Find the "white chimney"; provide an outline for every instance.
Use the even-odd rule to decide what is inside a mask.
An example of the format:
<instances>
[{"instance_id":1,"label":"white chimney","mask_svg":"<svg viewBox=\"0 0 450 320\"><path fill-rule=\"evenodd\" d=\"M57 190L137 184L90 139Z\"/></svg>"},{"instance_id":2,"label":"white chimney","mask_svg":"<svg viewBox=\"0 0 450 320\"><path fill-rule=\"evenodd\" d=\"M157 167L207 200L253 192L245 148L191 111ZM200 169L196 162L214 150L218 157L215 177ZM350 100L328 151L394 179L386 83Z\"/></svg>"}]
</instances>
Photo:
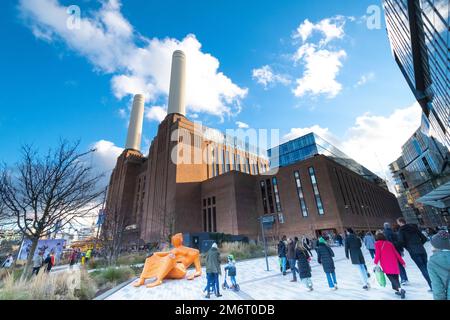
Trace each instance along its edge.
<instances>
[{"instance_id":1,"label":"white chimney","mask_svg":"<svg viewBox=\"0 0 450 320\"><path fill-rule=\"evenodd\" d=\"M173 54L172 59L171 73L170 86L168 106L168 114L176 113L180 114L185 115L185 96L186 74L186 58L184 52L180 50L176 50Z\"/></svg>"},{"instance_id":2,"label":"white chimney","mask_svg":"<svg viewBox=\"0 0 450 320\"><path fill-rule=\"evenodd\" d=\"M134 97L133 103L129 125L126 145L125 149L130 149L140 151L143 122L144 110L144 96L141 94L136 94Z\"/></svg>"}]
</instances>

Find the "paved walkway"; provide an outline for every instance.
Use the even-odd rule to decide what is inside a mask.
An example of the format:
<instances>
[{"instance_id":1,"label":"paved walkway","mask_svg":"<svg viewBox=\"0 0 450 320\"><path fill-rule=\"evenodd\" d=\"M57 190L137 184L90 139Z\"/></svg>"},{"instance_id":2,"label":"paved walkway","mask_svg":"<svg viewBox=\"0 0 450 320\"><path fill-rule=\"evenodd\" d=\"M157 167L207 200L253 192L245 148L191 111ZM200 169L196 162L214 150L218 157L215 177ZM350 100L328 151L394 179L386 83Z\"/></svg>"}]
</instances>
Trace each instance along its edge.
<instances>
[{"instance_id":1,"label":"paved walkway","mask_svg":"<svg viewBox=\"0 0 450 320\"><path fill-rule=\"evenodd\" d=\"M241 291L221 290L223 297L217 299L213 294L211 299L240 300L266 299L271 300L318 300L322 299L331 300L394 300L398 299L391 288L388 279L386 288L379 287L373 274L370 279L371 289L367 291L363 290L358 271L345 256L343 248L334 248L337 279L339 288L337 291L331 291L328 287L326 277L321 266L317 263L315 255L311 264L312 268L312 279L314 286L314 291L308 292L300 282L294 283L290 282L292 276L289 272L286 276L282 276L279 270L277 257L269 257L270 271L265 271L266 265L264 258L237 262L237 280L240 285ZM203 297L202 291L206 284L206 276L204 272L202 276L192 281L184 280L165 280L162 285L154 288L148 288L144 286L137 288L133 287L132 283L119 290L107 298L107 300L162 300L166 299L187 300L208 300ZM432 300L432 294L427 292L428 287L419 270L407 253L405 257L410 284L404 287L407 293L406 298L410 300ZM372 260L367 250L363 249L369 270L373 270ZM427 244L427 250L431 253L430 246ZM223 283L223 276L219 279Z\"/></svg>"}]
</instances>

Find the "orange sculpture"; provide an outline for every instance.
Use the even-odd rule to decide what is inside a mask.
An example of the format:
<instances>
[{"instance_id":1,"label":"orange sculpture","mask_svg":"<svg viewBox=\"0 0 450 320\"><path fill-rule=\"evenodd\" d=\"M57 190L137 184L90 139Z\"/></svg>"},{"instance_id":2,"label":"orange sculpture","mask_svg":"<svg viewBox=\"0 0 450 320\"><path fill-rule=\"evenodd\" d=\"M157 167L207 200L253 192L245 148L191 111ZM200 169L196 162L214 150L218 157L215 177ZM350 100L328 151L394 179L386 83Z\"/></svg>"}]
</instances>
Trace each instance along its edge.
<instances>
[{"instance_id":1,"label":"orange sculpture","mask_svg":"<svg viewBox=\"0 0 450 320\"><path fill-rule=\"evenodd\" d=\"M144 285L146 279L153 279L155 280L146 286L149 288L161 285L164 279L181 279L185 277L187 273L187 268L194 263L196 271L187 277L189 281L202 274L199 250L183 246L183 237L181 233L178 233L171 237L171 242L174 247L173 249L167 252L156 252L151 256L146 259L143 271L138 281L133 284L137 287Z\"/></svg>"}]
</instances>

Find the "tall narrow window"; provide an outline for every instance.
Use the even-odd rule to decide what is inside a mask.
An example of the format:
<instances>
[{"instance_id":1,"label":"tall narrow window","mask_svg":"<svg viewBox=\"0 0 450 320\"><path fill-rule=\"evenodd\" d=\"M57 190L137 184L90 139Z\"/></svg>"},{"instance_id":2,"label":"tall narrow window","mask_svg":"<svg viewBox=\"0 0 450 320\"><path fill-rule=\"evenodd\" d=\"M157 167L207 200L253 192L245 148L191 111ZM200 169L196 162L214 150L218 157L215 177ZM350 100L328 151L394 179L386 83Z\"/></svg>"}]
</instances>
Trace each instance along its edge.
<instances>
[{"instance_id":1,"label":"tall narrow window","mask_svg":"<svg viewBox=\"0 0 450 320\"><path fill-rule=\"evenodd\" d=\"M228 149L225 154L225 160L226 168L226 172L229 172L230 170L229 152Z\"/></svg>"},{"instance_id":2,"label":"tall narrow window","mask_svg":"<svg viewBox=\"0 0 450 320\"><path fill-rule=\"evenodd\" d=\"M212 230L212 220L211 207L209 207L208 210L208 230L206 231L211 232Z\"/></svg>"},{"instance_id":3,"label":"tall narrow window","mask_svg":"<svg viewBox=\"0 0 450 320\"><path fill-rule=\"evenodd\" d=\"M213 212L213 227L212 231L215 232L217 232L217 228L216 215L216 207L214 207L212 208Z\"/></svg>"},{"instance_id":4,"label":"tall narrow window","mask_svg":"<svg viewBox=\"0 0 450 320\"><path fill-rule=\"evenodd\" d=\"M225 151L223 148L220 153L221 155L220 159L221 161L222 170L222 174L226 172L225 169Z\"/></svg>"},{"instance_id":5,"label":"tall narrow window","mask_svg":"<svg viewBox=\"0 0 450 320\"><path fill-rule=\"evenodd\" d=\"M269 205L270 211L270 213L274 213L274 206L272 192L272 188L270 179L266 179L267 194L268 198Z\"/></svg>"},{"instance_id":6,"label":"tall narrow window","mask_svg":"<svg viewBox=\"0 0 450 320\"><path fill-rule=\"evenodd\" d=\"M215 149L212 149L212 159L211 164L213 173L213 177L214 177L218 174L216 172L215 157Z\"/></svg>"},{"instance_id":7,"label":"tall narrow window","mask_svg":"<svg viewBox=\"0 0 450 320\"><path fill-rule=\"evenodd\" d=\"M204 232L207 232L207 218L206 209L203 209L203 228Z\"/></svg>"},{"instance_id":8,"label":"tall narrow window","mask_svg":"<svg viewBox=\"0 0 450 320\"><path fill-rule=\"evenodd\" d=\"M268 209L266 195L266 191L265 182L263 179L260 183L261 190L261 194L263 205L265 215L266 214L268 213Z\"/></svg>"},{"instance_id":9,"label":"tall narrow window","mask_svg":"<svg viewBox=\"0 0 450 320\"><path fill-rule=\"evenodd\" d=\"M306 204L303 192L302 184L301 183L300 176L298 171L295 171L294 174L296 184L297 192L303 217L307 217L308 215L307 207Z\"/></svg>"},{"instance_id":10,"label":"tall narrow window","mask_svg":"<svg viewBox=\"0 0 450 320\"><path fill-rule=\"evenodd\" d=\"M313 167L309 167L309 171L311 182L312 184L316 202L316 204L319 215L323 215L324 214L324 210L318 187L314 168Z\"/></svg>"},{"instance_id":11,"label":"tall narrow window","mask_svg":"<svg viewBox=\"0 0 450 320\"><path fill-rule=\"evenodd\" d=\"M280 199L279 194L277 179L278 178L274 177L272 179L273 188L274 190L275 200L277 212L281 212L282 211Z\"/></svg>"},{"instance_id":12,"label":"tall narrow window","mask_svg":"<svg viewBox=\"0 0 450 320\"><path fill-rule=\"evenodd\" d=\"M246 157L246 173L249 174L250 174L250 166L249 157Z\"/></svg>"},{"instance_id":13,"label":"tall narrow window","mask_svg":"<svg viewBox=\"0 0 450 320\"><path fill-rule=\"evenodd\" d=\"M217 146L215 150L216 155L216 159L215 163L216 169L216 175L219 175L220 174L219 169L219 167L220 163L219 165L220 160Z\"/></svg>"}]
</instances>

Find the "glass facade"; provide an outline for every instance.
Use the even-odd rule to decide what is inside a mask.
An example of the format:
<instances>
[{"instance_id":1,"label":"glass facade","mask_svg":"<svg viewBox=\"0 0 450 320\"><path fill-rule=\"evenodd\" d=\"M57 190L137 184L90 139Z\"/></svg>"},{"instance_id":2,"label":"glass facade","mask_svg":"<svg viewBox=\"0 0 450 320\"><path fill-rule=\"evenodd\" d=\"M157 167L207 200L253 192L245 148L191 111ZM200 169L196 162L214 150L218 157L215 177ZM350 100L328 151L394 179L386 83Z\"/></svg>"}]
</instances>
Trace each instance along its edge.
<instances>
[{"instance_id":1,"label":"glass facade","mask_svg":"<svg viewBox=\"0 0 450 320\"><path fill-rule=\"evenodd\" d=\"M317 181L314 168L312 167L311 166L308 170L310 175L311 181L312 184L316 202L316 204L319 215L323 215L324 214L324 210L322 202L318 188Z\"/></svg>"},{"instance_id":2,"label":"glass facade","mask_svg":"<svg viewBox=\"0 0 450 320\"><path fill-rule=\"evenodd\" d=\"M419 103L429 124L426 134L436 139L444 153L448 153L450 146L450 41L449 15L450 7L449 0L384 0L384 6L388 35L395 60Z\"/></svg>"},{"instance_id":3,"label":"glass facade","mask_svg":"<svg viewBox=\"0 0 450 320\"><path fill-rule=\"evenodd\" d=\"M314 155L319 154L324 155L332 159L336 162L353 171L359 175L387 189L385 182L375 174L349 157L341 151L315 133L310 133L282 144L277 147L268 150L268 155L270 159L271 168L287 166L314 156Z\"/></svg>"},{"instance_id":4,"label":"glass facade","mask_svg":"<svg viewBox=\"0 0 450 320\"><path fill-rule=\"evenodd\" d=\"M274 190L275 200L277 212L281 212L282 211L280 199L278 187L277 177L273 177L272 180L273 188Z\"/></svg>"}]
</instances>

